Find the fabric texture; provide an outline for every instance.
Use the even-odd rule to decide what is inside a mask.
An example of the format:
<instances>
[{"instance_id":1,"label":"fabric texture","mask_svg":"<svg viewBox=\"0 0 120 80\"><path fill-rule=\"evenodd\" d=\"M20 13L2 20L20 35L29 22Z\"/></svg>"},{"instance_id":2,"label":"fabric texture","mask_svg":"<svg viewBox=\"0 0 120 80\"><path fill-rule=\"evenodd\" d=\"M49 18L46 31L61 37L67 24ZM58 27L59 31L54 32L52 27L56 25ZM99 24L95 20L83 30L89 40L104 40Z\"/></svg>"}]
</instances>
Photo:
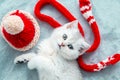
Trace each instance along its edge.
<instances>
[{"instance_id":1,"label":"fabric texture","mask_svg":"<svg viewBox=\"0 0 120 80\"><path fill-rule=\"evenodd\" d=\"M3 17L1 24L1 32L3 37L8 44L15 49L20 51L24 51L28 50L34 46L37 42L39 38L40 33L40 29L36 20L27 12L19 10L15 10L15 11L10 12L6 15ZM23 28L19 33L13 34L15 31L19 31L16 29L20 29L18 28L22 26L21 25L25 28ZM15 16L20 17L16 19L18 20L15 21L16 17L14 18L11 16ZM20 22L15 22L18 21L21 20L21 23L21 24L19 24ZM23 26L22 23L22 21L23 22ZM5 27L8 26L10 27ZM14 20L11 20L12 19ZM14 25L15 24L17 25ZM10 31L11 30L13 31Z\"/></svg>"},{"instance_id":2,"label":"fabric texture","mask_svg":"<svg viewBox=\"0 0 120 80\"><path fill-rule=\"evenodd\" d=\"M25 25L24 31L19 34L15 35L8 34L5 29L3 29L3 32L6 37L6 38L11 44L14 45L15 47L20 48L24 47L24 46L27 46L31 42L35 34L35 29L34 29L34 26L32 23L29 19L26 19L26 17L24 16L24 14L21 14L18 12L15 13L14 15L20 16L23 20L24 21L24 25ZM21 42L19 39L21 39L22 38ZM26 34L30 33L29 35ZM17 45L16 43L18 43ZM28 30L28 31L25 30ZM29 29L31 29L29 30ZM28 31L30 31L28 32Z\"/></svg>"},{"instance_id":3,"label":"fabric texture","mask_svg":"<svg viewBox=\"0 0 120 80\"><path fill-rule=\"evenodd\" d=\"M97 49L100 43L100 39L101 41L100 37L99 28L98 27L100 26L98 26L93 14L92 13L92 6L90 0L79 0L80 4L80 10L83 16L88 22L90 25L92 29L92 31L94 35L94 42L90 48L87 52L92 52ZM120 54L118 53L119 54L114 54L114 55L107 58L108 59L103 60L96 64L88 64L84 63L84 60L83 62L81 55L78 59L78 62L81 68L85 70L86 71L95 72L96 71L100 71L111 65L113 65L120 61Z\"/></svg>"},{"instance_id":4,"label":"fabric texture","mask_svg":"<svg viewBox=\"0 0 120 80\"><path fill-rule=\"evenodd\" d=\"M120 38L119 33L120 35L120 27L119 29L120 22L119 24L120 18L117 16L119 16L120 10L118 9L120 6L120 1L118 0L117 1L111 0L105 0L107 1L101 0L91 0L93 7L93 13L98 23L101 35L101 44L97 50L94 53L90 54L86 54L84 57L86 63L96 63L110 56L115 52L120 50L120 46L119 41L120 43ZM36 70L30 71L25 67L27 65L14 65L13 62L15 57L21 54L23 54L27 52L22 53L14 50L9 46L8 45L0 35L0 52L1 50L0 59L0 64L1 62L0 69L1 73L0 74L0 80L38 80L38 76ZM38 0L31 0L33 1L25 0L20 0L22 1L14 0L0 0L0 8L1 6L0 13L0 21L1 21L3 16L9 11L16 10L14 9L19 9L27 11L34 15L33 12L34 6L37 1ZM82 26L83 26L85 33L86 40L90 43L94 42L93 41L93 35L91 30L89 27L88 23L84 19L80 13L79 10L79 5L78 0L57 0L60 2L80 21ZM86 72L82 70L82 72L84 80L107 80L105 79L114 80L119 80L120 76L120 63L117 64L108 68L104 70L96 73L92 73ZM67 22L67 20L56 10L51 6L46 6L42 12L50 15L63 24ZM39 25L41 26L41 36L39 42L49 36L53 29L51 26L44 22L39 21ZM31 49L34 51L35 49L36 48Z\"/></svg>"}]
</instances>

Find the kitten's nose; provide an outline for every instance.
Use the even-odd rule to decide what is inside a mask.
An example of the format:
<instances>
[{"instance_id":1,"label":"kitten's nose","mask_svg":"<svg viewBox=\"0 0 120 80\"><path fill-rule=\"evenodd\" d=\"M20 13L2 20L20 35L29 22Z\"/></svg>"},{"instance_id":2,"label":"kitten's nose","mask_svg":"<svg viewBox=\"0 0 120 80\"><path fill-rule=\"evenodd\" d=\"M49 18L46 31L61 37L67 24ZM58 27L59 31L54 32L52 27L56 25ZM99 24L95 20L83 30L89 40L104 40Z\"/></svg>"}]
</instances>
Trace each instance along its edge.
<instances>
[{"instance_id":1,"label":"kitten's nose","mask_svg":"<svg viewBox=\"0 0 120 80\"><path fill-rule=\"evenodd\" d=\"M64 47L65 46L63 42L58 46L60 47Z\"/></svg>"},{"instance_id":2,"label":"kitten's nose","mask_svg":"<svg viewBox=\"0 0 120 80\"><path fill-rule=\"evenodd\" d=\"M65 46L62 42L61 45L63 48Z\"/></svg>"}]
</instances>

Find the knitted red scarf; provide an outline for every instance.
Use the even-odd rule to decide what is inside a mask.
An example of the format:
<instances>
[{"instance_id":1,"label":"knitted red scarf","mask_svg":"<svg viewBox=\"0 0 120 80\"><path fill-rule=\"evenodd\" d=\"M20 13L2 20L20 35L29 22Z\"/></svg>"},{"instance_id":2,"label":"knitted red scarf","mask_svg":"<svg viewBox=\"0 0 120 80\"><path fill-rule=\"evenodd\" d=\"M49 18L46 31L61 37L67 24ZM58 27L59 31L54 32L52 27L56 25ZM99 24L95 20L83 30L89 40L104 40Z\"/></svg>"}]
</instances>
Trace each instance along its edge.
<instances>
[{"instance_id":1,"label":"knitted red scarf","mask_svg":"<svg viewBox=\"0 0 120 80\"><path fill-rule=\"evenodd\" d=\"M76 20L76 19L63 5L58 2L56 1L58 0L39 0L35 6L35 8L34 12L37 18L48 23L54 28L61 26L62 25L53 18L47 15L41 13L40 11L42 8L44 6L48 4L51 4L53 6L59 11L70 21ZM79 0L80 4L80 10L82 14L87 21L91 27L92 31L94 35L94 41L90 48L86 51L87 53L92 52L97 49L100 43L100 35L99 31L98 26L94 17L92 14L92 8L90 2L90 0ZM78 61L79 66L83 69L90 72L99 71L110 65L112 65L118 62L119 60L120 62L120 54L116 54L111 57L108 57L107 59L100 62L96 64L91 64L89 65L84 62L82 56L79 57L77 61ZM84 38L84 32L80 23L79 22L78 28L79 26L79 30L83 36Z\"/></svg>"}]
</instances>

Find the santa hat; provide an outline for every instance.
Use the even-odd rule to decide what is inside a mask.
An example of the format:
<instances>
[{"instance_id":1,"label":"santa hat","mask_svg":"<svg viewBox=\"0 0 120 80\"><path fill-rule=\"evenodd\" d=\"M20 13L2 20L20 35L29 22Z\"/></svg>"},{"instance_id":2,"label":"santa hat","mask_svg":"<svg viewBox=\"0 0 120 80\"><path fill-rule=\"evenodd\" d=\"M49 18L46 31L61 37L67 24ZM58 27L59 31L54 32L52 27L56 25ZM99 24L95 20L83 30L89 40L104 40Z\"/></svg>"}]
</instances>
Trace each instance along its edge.
<instances>
[{"instance_id":1,"label":"santa hat","mask_svg":"<svg viewBox=\"0 0 120 80\"><path fill-rule=\"evenodd\" d=\"M15 11L10 12L6 15L3 18L1 24L1 32L3 37L8 44L15 49L20 51L24 51L28 50L34 46L37 42L39 38L40 34L40 30L39 26L37 22L33 17L32 15L27 12L19 10L15 10Z\"/></svg>"}]
</instances>

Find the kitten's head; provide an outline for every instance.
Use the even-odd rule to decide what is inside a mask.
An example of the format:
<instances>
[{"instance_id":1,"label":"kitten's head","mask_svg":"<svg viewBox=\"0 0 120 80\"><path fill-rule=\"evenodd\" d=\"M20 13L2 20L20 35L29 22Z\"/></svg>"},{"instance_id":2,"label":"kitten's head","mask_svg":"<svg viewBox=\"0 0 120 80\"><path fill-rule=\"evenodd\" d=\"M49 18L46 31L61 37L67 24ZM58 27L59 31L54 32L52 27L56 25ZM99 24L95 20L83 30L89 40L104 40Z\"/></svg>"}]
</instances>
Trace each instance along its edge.
<instances>
[{"instance_id":1,"label":"kitten's head","mask_svg":"<svg viewBox=\"0 0 120 80\"><path fill-rule=\"evenodd\" d=\"M78 21L76 20L74 21L73 21L62 26L62 27L55 29L51 37L52 38L52 42L53 42L58 46L56 47L59 52L60 56L61 55L66 59L67 59L71 60L76 59L86 51L89 47L89 45L84 39L80 33L78 27Z\"/></svg>"}]
</instances>

